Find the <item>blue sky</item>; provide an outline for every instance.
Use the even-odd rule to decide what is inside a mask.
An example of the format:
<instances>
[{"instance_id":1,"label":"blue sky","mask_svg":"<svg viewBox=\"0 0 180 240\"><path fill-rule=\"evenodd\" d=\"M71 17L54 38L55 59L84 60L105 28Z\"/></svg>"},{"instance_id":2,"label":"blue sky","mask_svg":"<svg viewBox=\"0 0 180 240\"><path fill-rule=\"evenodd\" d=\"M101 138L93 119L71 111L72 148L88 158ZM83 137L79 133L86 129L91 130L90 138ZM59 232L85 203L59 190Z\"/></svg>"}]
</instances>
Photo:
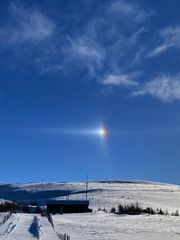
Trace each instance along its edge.
<instances>
[{"instance_id":1,"label":"blue sky","mask_svg":"<svg viewBox=\"0 0 180 240\"><path fill-rule=\"evenodd\" d=\"M153 0L145 1L105 0L101 1L89 0L55 0L19 1L1 1L0 7L0 141L1 181L15 182L28 181L40 181L43 177L44 181L62 181L83 180L88 173L90 179L108 179L131 178L180 183L179 173L180 163L180 108L180 31L179 0ZM106 139L90 133L101 127L106 127L108 131Z\"/></svg>"}]
</instances>

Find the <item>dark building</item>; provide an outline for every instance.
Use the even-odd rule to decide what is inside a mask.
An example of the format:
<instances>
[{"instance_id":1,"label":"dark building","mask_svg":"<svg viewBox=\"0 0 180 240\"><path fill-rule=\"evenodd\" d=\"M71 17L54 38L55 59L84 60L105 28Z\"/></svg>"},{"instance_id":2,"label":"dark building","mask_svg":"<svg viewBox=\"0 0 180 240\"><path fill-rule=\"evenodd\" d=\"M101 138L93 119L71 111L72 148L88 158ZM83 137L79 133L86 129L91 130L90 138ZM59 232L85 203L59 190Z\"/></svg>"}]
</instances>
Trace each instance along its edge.
<instances>
[{"instance_id":1,"label":"dark building","mask_svg":"<svg viewBox=\"0 0 180 240\"><path fill-rule=\"evenodd\" d=\"M49 200L47 203L47 211L50 213L69 213L77 213L92 212L91 208L90 210L89 207L89 201L83 200Z\"/></svg>"}]
</instances>

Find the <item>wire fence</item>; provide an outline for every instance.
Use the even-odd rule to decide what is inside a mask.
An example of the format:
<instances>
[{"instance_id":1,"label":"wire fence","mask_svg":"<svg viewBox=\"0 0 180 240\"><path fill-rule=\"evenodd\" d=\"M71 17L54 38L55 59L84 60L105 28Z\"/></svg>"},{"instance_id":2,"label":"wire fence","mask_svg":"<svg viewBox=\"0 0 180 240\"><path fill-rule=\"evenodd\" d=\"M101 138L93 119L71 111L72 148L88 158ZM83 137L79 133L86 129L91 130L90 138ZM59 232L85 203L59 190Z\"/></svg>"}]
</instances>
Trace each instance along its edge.
<instances>
[{"instance_id":1,"label":"wire fence","mask_svg":"<svg viewBox=\"0 0 180 240\"><path fill-rule=\"evenodd\" d=\"M60 240L70 240L70 236L65 233L66 234L60 234L55 230L57 234L57 236L58 236ZM47 216L48 220L54 229L54 224L52 216L50 213L47 213Z\"/></svg>"},{"instance_id":2,"label":"wire fence","mask_svg":"<svg viewBox=\"0 0 180 240\"><path fill-rule=\"evenodd\" d=\"M69 236L66 234L57 234L60 240L70 240L70 236Z\"/></svg>"},{"instance_id":3,"label":"wire fence","mask_svg":"<svg viewBox=\"0 0 180 240\"><path fill-rule=\"evenodd\" d=\"M0 222L0 227L2 225L11 217L12 213L13 212L7 212L3 217L1 221Z\"/></svg>"}]
</instances>

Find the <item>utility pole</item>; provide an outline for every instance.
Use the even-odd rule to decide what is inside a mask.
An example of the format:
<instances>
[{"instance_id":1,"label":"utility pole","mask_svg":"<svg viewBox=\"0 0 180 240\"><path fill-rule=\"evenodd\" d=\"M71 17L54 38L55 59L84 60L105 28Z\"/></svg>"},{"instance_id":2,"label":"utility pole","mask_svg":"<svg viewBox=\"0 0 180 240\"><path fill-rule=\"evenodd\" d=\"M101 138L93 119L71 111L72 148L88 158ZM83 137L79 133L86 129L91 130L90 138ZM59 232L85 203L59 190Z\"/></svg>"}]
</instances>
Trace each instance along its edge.
<instances>
[{"instance_id":1,"label":"utility pole","mask_svg":"<svg viewBox=\"0 0 180 240\"><path fill-rule=\"evenodd\" d=\"M86 180L86 203L88 200L88 175L87 173Z\"/></svg>"}]
</instances>

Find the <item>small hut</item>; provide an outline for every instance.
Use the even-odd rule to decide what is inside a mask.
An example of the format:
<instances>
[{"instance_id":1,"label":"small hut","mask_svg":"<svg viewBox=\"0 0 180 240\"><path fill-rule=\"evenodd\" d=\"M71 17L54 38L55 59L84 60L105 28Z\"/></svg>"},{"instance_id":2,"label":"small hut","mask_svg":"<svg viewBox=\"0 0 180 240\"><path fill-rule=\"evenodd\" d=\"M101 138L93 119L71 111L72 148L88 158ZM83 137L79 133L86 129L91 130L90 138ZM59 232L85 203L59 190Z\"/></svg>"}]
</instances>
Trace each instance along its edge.
<instances>
[{"instance_id":1,"label":"small hut","mask_svg":"<svg viewBox=\"0 0 180 240\"><path fill-rule=\"evenodd\" d=\"M90 210L89 207L89 201L83 200L48 200L47 205L47 211L50 213L54 213L52 214L58 213L62 213L60 214L67 213L77 213L92 212L91 208Z\"/></svg>"}]
</instances>

